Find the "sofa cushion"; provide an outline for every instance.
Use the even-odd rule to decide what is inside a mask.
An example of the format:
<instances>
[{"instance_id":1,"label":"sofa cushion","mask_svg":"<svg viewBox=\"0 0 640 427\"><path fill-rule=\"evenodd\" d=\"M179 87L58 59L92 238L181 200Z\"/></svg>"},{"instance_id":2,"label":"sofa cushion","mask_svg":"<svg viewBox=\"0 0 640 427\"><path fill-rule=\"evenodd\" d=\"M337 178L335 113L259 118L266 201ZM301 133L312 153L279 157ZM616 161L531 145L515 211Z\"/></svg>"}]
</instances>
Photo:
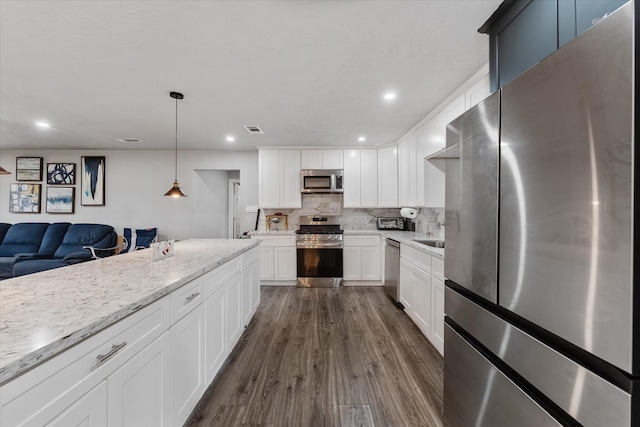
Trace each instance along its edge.
<instances>
[{"instance_id":1,"label":"sofa cushion","mask_svg":"<svg viewBox=\"0 0 640 427\"><path fill-rule=\"evenodd\" d=\"M11 257L18 253L23 253L38 252L44 235L49 225L48 223L19 223L13 225L8 229L0 247L0 257Z\"/></svg>"},{"instance_id":2,"label":"sofa cushion","mask_svg":"<svg viewBox=\"0 0 640 427\"><path fill-rule=\"evenodd\" d=\"M0 223L0 244L1 244L8 230L12 225L13 224L5 223Z\"/></svg>"},{"instance_id":3,"label":"sofa cushion","mask_svg":"<svg viewBox=\"0 0 640 427\"><path fill-rule=\"evenodd\" d=\"M14 257L0 257L0 279L5 279L13 277Z\"/></svg>"},{"instance_id":4,"label":"sofa cushion","mask_svg":"<svg viewBox=\"0 0 640 427\"><path fill-rule=\"evenodd\" d=\"M100 224L72 224L67 230L64 236L62 243L54 253L54 258L62 258L71 253L84 251L83 246L91 246L103 249L114 247L116 244L117 236L112 226Z\"/></svg>"},{"instance_id":5,"label":"sofa cushion","mask_svg":"<svg viewBox=\"0 0 640 427\"><path fill-rule=\"evenodd\" d=\"M49 225L43 237L42 242L38 251L39 254L47 254L53 256L57 249L63 241L63 239L68 229L72 225L69 223L54 223Z\"/></svg>"},{"instance_id":6,"label":"sofa cushion","mask_svg":"<svg viewBox=\"0 0 640 427\"><path fill-rule=\"evenodd\" d=\"M12 273L13 277L17 277L42 271L63 267L67 265L62 258L58 258L54 259L27 260L15 263L12 269Z\"/></svg>"}]
</instances>

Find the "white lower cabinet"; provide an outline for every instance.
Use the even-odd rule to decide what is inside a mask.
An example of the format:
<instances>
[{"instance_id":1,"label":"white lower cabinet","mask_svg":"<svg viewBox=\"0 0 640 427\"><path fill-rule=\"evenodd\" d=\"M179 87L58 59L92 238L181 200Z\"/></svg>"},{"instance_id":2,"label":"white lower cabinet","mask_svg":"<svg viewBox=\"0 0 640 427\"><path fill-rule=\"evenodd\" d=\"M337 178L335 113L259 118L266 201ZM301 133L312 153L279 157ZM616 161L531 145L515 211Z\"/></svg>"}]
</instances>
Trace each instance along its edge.
<instances>
[{"instance_id":1,"label":"white lower cabinet","mask_svg":"<svg viewBox=\"0 0 640 427\"><path fill-rule=\"evenodd\" d=\"M170 332L166 331L163 335L146 347L108 378L109 425L137 427L138 426L171 426L171 406L166 403L171 400L170 369L170 355L171 345Z\"/></svg>"},{"instance_id":2,"label":"white lower cabinet","mask_svg":"<svg viewBox=\"0 0 640 427\"><path fill-rule=\"evenodd\" d=\"M259 283L260 266L258 249L254 248L238 257L197 278L157 301L139 310L0 387L0 426L79 426L94 427L115 426L148 427L182 426L243 332L243 321L248 322L260 302ZM251 315L241 319L241 301L248 301ZM243 278L250 280L248 287L243 285Z\"/></svg>"},{"instance_id":3,"label":"white lower cabinet","mask_svg":"<svg viewBox=\"0 0 640 427\"><path fill-rule=\"evenodd\" d=\"M205 390L204 358L205 326L204 306L200 304L171 328L171 405L173 409L172 426L178 426L183 425L195 405Z\"/></svg>"},{"instance_id":4,"label":"white lower cabinet","mask_svg":"<svg viewBox=\"0 0 640 427\"><path fill-rule=\"evenodd\" d=\"M345 281L379 281L381 276L380 239L379 235L371 236L359 236L345 235L343 238L344 243L343 256L343 277Z\"/></svg>"},{"instance_id":5,"label":"white lower cabinet","mask_svg":"<svg viewBox=\"0 0 640 427\"><path fill-rule=\"evenodd\" d=\"M73 404L46 426L53 427L83 426L88 427L108 427L108 391L107 380L104 380Z\"/></svg>"},{"instance_id":6,"label":"white lower cabinet","mask_svg":"<svg viewBox=\"0 0 640 427\"><path fill-rule=\"evenodd\" d=\"M401 245L400 276L400 301L404 306L405 311L439 352L443 355L444 347L444 278L442 274L444 264L443 260L406 245Z\"/></svg>"},{"instance_id":7,"label":"white lower cabinet","mask_svg":"<svg viewBox=\"0 0 640 427\"><path fill-rule=\"evenodd\" d=\"M291 235L283 236L259 236L251 237L262 240L260 247L260 279L267 281L294 281L297 277L297 263L295 241L295 236Z\"/></svg>"}]
</instances>

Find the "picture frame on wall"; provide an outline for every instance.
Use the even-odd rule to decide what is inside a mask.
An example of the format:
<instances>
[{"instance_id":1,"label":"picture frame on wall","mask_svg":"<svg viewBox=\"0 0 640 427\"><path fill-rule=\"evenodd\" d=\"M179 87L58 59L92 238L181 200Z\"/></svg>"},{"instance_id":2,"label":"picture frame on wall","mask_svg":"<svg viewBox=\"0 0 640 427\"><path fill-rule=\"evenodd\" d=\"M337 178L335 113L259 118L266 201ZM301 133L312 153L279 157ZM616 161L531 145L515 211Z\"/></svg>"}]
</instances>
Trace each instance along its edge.
<instances>
[{"instance_id":1,"label":"picture frame on wall","mask_svg":"<svg viewBox=\"0 0 640 427\"><path fill-rule=\"evenodd\" d=\"M10 194L9 211L13 213L41 213L41 184L12 183L10 186Z\"/></svg>"},{"instance_id":2,"label":"picture frame on wall","mask_svg":"<svg viewBox=\"0 0 640 427\"><path fill-rule=\"evenodd\" d=\"M105 156L83 156L81 159L81 206L105 206Z\"/></svg>"},{"instance_id":3,"label":"picture frame on wall","mask_svg":"<svg viewBox=\"0 0 640 427\"><path fill-rule=\"evenodd\" d=\"M53 186L51 187L47 187L46 200L46 212L54 214L74 214L75 196L75 187L61 187Z\"/></svg>"},{"instance_id":4,"label":"picture frame on wall","mask_svg":"<svg viewBox=\"0 0 640 427\"><path fill-rule=\"evenodd\" d=\"M42 181L43 157L16 157L16 181Z\"/></svg>"},{"instance_id":5,"label":"picture frame on wall","mask_svg":"<svg viewBox=\"0 0 640 427\"><path fill-rule=\"evenodd\" d=\"M76 163L47 163L47 185L76 185Z\"/></svg>"}]
</instances>

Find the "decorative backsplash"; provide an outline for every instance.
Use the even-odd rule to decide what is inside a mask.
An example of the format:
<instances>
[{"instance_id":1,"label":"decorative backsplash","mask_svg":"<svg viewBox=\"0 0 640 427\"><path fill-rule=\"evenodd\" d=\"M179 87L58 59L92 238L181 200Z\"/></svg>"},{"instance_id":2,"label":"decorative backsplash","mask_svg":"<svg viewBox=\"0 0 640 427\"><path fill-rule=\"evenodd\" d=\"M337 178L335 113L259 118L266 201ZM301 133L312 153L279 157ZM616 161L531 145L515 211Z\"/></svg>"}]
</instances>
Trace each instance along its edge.
<instances>
[{"instance_id":1,"label":"decorative backsplash","mask_svg":"<svg viewBox=\"0 0 640 427\"><path fill-rule=\"evenodd\" d=\"M299 228L299 216L304 215L341 215L343 229L348 230L377 230L377 217L400 217L400 208L343 208L343 196L339 194L302 194L302 207L298 209L271 209L261 210L258 226L258 230L262 231L266 229L266 215L273 215L278 212L288 216L288 230L295 230ZM416 224L416 232L423 233L435 239L444 239L444 228L440 224L444 217L444 208L420 208L417 217L413 220Z\"/></svg>"}]
</instances>

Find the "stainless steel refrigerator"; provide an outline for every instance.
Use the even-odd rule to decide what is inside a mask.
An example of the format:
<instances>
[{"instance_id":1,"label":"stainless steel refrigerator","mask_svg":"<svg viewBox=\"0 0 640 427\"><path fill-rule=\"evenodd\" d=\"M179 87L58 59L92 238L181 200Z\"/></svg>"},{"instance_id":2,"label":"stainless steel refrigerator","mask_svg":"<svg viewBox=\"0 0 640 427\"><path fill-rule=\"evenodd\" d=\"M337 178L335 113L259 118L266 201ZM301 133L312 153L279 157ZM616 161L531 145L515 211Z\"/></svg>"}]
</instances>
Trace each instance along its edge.
<instances>
[{"instance_id":1,"label":"stainless steel refrigerator","mask_svg":"<svg viewBox=\"0 0 640 427\"><path fill-rule=\"evenodd\" d=\"M639 225L634 205L638 198L638 152L634 150L633 138L636 122L636 65L633 5L631 1L448 125L447 142L448 159L446 166L446 287L445 375L444 410L449 426L640 426L640 288L635 282Z\"/></svg>"}]
</instances>

